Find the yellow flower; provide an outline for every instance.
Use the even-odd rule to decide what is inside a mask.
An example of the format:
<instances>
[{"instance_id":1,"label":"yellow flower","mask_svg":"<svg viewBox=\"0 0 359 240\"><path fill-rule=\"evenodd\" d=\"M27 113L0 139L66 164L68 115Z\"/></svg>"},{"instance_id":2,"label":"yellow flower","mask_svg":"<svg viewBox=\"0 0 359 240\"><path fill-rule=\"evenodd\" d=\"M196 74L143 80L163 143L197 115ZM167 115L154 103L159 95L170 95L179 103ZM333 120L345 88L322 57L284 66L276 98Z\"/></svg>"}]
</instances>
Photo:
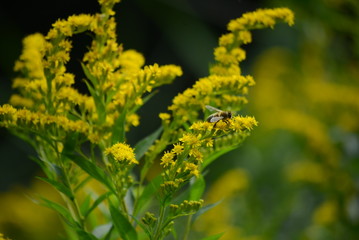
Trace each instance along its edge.
<instances>
[{"instance_id":1,"label":"yellow flower","mask_svg":"<svg viewBox=\"0 0 359 240\"><path fill-rule=\"evenodd\" d=\"M292 11L286 8L277 8L275 9L260 9L256 11L244 14L239 18L231 21L228 25L228 30L233 31L244 30L254 28L265 27L269 27L273 28L277 20L282 20L290 25L290 26L294 24L294 15Z\"/></svg>"},{"instance_id":2,"label":"yellow flower","mask_svg":"<svg viewBox=\"0 0 359 240\"><path fill-rule=\"evenodd\" d=\"M201 146L201 135L195 135L191 133L184 133L182 137L182 138L178 139L182 142L187 146L190 146L192 148L197 148Z\"/></svg>"},{"instance_id":3,"label":"yellow flower","mask_svg":"<svg viewBox=\"0 0 359 240\"><path fill-rule=\"evenodd\" d=\"M171 115L167 113L161 113L160 112L159 117L165 124L169 124L170 122Z\"/></svg>"},{"instance_id":4,"label":"yellow flower","mask_svg":"<svg viewBox=\"0 0 359 240\"><path fill-rule=\"evenodd\" d=\"M78 29L80 27L86 27L90 25L94 20L94 19L91 15L87 14L81 14L79 15L75 15L68 17L67 21L68 21L69 24L76 29Z\"/></svg>"},{"instance_id":5,"label":"yellow flower","mask_svg":"<svg viewBox=\"0 0 359 240\"><path fill-rule=\"evenodd\" d=\"M199 163L203 162L203 154L196 148L192 148L189 153L189 156L191 156L195 158L197 162L201 162Z\"/></svg>"},{"instance_id":6,"label":"yellow flower","mask_svg":"<svg viewBox=\"0 0 359 240\"><path fill-rule=\"evenodd\" d=\"M174 153L172 152L167 152L162 156L161 161L160 165L161 164L164 168L166 168L175 164L174 159L173 161L174 155Z\"/></svg>"},{"instance_id":7,"label":"yellow flower","mask_svg":"<svg viewBox=\"0 0 359 240\"><path fill-rule=\"evenodd\" d=\"M183 170L188 171L189 171L191 175L198 177L200 172L199 173L198 166L196 164L192 163L190 163L186 162L185 165L185 169Z\"/></svg>"},{"instance_id":8,"label":"yellow flower","mask_svg":"<svg viewBox=\"0 0 359 240\"><path fill-rule=\"evenodd\" d=\"M44 70L42 59L44 54L45 46L45 39L42 34L36 33L38 34L33 34L28 36L24 38L23 43L23 50L21 55L19 59L15 64L14 70L19 71L24 70L27 74L30 79L45 79Z\"/></svg>"},{"instance_id":9,"label":"yellow flower","mask_svg":"<svg viewBox=\"0 0 359 240\"><path fill-rule=\"evenodd\" d=\"M183 151L184 150L184 146L179 143L172 145L174 146L172 150L170 151L172 152L176 154L176 155L180 155Z\"/></svg>"},{"instance_id":10,"label":"yellow flower","mask_svg":"<svg viewBox=\"0 0 359 240\"><path fill-rule=\"evenodd\" d=\"M131 71L129 70L136 71L138 70L144 65L145 61L143 55L134 50L126 50L121 53L118 58L119 64L122 68L123 71Z\"/></svg>"},{"instance_id":11,"label":"yellow flower","mask_svg":"<svg viewBox=\"0 0 359 240\"><path fill-rule=\"evenodd\" d=\"M237 116L233 118L232 122L232 126L233 130L238 131L248 130L252 130L254 126L257 126L258 124L254 117L247 116L245 117Z\"/></svg>"},{"instance_id":12,"label":"yellow flower","mask_svg":"<svg viewBox=\"0 0 359 240\"><path fill-rule=\"evenodd\" d=\"M136 160L133 148L131 148L128 144L122 143L117 143L110 147L105 150L105 154L107 155L111 155L116 161L128 164L138 164L140 163Z\"/></svg>"},{"instance_id":13,"label":"yellow flower","mask_svg":"<svg viewBox=\"0 0 359 240\"><path fill-rule=\"evenodd\" d=\"M222 35L219 40L219 45L222 46L231 45L234 41L234 37L233 33L227 33L229 34Z\"/></svg>"},{"instance_id":14,"label":"yellow flower","mask_svg":"<svg viewBox=\"0 0 359 240\"><path fill-rule=\"evenodd\" d=\"M32 107L34 103L33 100L29 99L30 98L25 98L17 94L13 94L10 99L9 101L11 105L15 106L19 106L27 108L31 108Z\"/></svg>"},{"instance_id":15,"label":"yellow flower","mask_svg":"<svg viewBox=\"0 0 359 240\"><path fill-rule=\"evenodd\" d=\"M139 115L135 114L131 114L131 115L126 116L126 121L131 125L135 127L139 126L140 122L140 118Z\"/></svg>"},{"instance_id":16,"label":"yellow flower","mask_svg":"<svg viewBox=\"0 0 359 240\"><path fill-rule=\"evenodd\" d=\"M207 121L205 122L200 121L193 123L190 127L189 129L196 131L203 131L212 130L213 126L213 123L207 122Z\"/></svg>"}]
</instances>

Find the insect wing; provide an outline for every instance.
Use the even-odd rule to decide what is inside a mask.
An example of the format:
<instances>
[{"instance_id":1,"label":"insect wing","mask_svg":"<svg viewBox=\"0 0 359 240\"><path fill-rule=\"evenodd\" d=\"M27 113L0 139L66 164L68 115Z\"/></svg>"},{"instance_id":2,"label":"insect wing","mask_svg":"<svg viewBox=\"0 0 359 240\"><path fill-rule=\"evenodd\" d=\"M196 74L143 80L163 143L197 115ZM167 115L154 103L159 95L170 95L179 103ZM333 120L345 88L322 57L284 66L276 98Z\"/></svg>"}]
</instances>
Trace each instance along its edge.
<instances>
[{"instance_id":1,"label":"insect wing","mask_svg":"<svg viewBox=\"0 0 359 240\"><path fill-rule=\"evenodd\" d=\"M209 105L204 106L209 110L212 111L221 112L222 110L216 108Z\"/></svg>"},{"instance_id":2,"label":"insect wing","mask_svg":"<svg viewBox=\"0 0 359 240\"><path fill-rule=\"evenodd\" d=\"M218 122L218 121L223 119L223 117L221 116L214 116L216 117L211 117L209 120L209 122Z\"/></svg>"}]
</instances>

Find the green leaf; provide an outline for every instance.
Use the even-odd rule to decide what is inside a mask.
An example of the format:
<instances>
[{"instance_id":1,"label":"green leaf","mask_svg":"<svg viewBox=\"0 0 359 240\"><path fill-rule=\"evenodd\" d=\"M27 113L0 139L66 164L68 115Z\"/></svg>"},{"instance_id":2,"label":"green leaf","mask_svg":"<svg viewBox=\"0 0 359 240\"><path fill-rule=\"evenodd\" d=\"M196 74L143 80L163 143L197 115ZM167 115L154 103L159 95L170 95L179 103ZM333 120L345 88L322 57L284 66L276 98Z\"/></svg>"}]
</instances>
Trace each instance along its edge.
<instances>
[{"instance_id":1,"label":"green leaf","mask_svg":"<svg viewBox=\"0 0 359 240\"><path fill-rule=\"evenodd\" d=\"M199 176L199 177L194 180L194 181L190 186L189 200L196 200L194 201L200 200L204 192L205 188L205 181L202 175Z\"/></svg>"},{"instance_id":2,"label":"green leaf","mask_svg":"<svg viewBox=\"0 0 359 240\"><path fill-rule=\"evenodd\" d=\"M91 176L108 187L112 192L116 192L113 185L108 178L104 171L93 163L85 158L79 155L72 154L68 154L67 157L74 162L83 170L89 174Z\"/></svg>"},{"instance_id":3,"label":"green leaf","mask_svg":"<svg viewBox=\"0 0 359 240\"><path fill-rule=\"evenodd\" d=\"M84 215L85 219L97 206L107 198L108 198L108 196L112 194L112 192L108 192L104 194L103 194L95 200L96 201L92 204L91 208L88 209Z\"/></svg>"},{"instance_id":4,"label":"green leaf","mask_svg":"<svg viewBox=\"0 0 359 240\"><path fill-rule=\"evenodd\" d=\"M85 179L81 180L81 181L74 189L74 193L75 193L81 189L84 185L92 179L92 178L91 176L87 176Z\"/></svg>"},{"instance_id":5,"label":"green leaf","mask_svg":"<svg viewBox=\"0 0 359 240\"><path fill-rule=\"evenodd\" d=\"M78 145L78 141L79 133L71 133L67 135L65 140L64 143L63 149L62 153L73 153Z\"/></svg>"},{"instance_id":6,"label":"green leaf","mask_svg":"<svg viewBox=\"0 0 359 240\"><path fill-rule=\"evenodd\" d=\"M136 223L138 225L143 229L149 238L151 237L151 233L146 225L145 225L139 220L135 217L131 215L130 216Z\"/></svg>"},{"instance_id":7,"label":"green leaf","mask_svg":"<svg viewBox=\"0 0 359 240\"><path fill-rule=\"evenodd\" d=\"M225 233L221 233L207 237L200 239L203 240L217 240L221 238L224 234Z\"/></svg>"},{"instance_id":8,"label":"green leaf","mask_svg":"<svg viewBox=\"0 0 359 240\"><path fill-rule=\"evenodd\" d=\"M221 200L217 202L212 204L207 205L203 207L193 215L192 219L192 223L201 215L214 207L221 203L222 202Z\"/></svg>"},{"instance_id":9,"label":"green leaf","mask_svg":"<svg viewBox=\"0 0 359 240\"><path fill-rule=\"evenodd\" d=\"M142 158L146 152L153 143L159 136L161 133L163 129L162 125L161 127L160 127L152 133L141 140L134 146L135 150L134 150L136 157L138 160Z\"/></svg>"},{"instance_id":10,"label":"green leaf","mask_svg":"<svg viewBox=\"0 0 359 240\"><path fill-rule=\"evenodd\" d=\"M135 204L134 211L134 215L142 211L142 210L153 198L158 190L163 179L161 175L159 175L156 177L151 181L150 181L144 189L141 195L138 199Z\"/></svg>"},{"instance_id":11,"label":"green leaf","mask_svg":"<svg viewBox=\"0 0 359 240\"><path fill-rule=\"evenodd\" d=\"M218 151L216 151L209 155L205 157L205 160L202 165L202 169L204 169L206 167L215 160L219 157L226 153L235 149L239 146L237 145L233 145L235 146L230 146L224 149L222 149Z\"/></svg>"},{"instance_id":12,"label":"green leaf","mask_svg":"<svg viewBox=\"0 0 359 240\"><path fill-rule=\"evenodd\" d=\"M74 198L74 197L70 189L66 186L60 182L47 178L40 177L36 177L39 179L45 182L50 184L51 185L60 192L67 196L69 199L73 200Z\"/></svg>"},{"instance_id":13,"label":"green leaf","mask_svg":"<svg viewBox=\"0 0 359 240\"><path fill-rule=\"evenodd\" d=\"M66 223L70 226L74 228L79 228L79 224L73 218L68 210L63 206L57 203L47 199L40 197L40 202L35 200L35 202L36 202L41 205L49 208L56 211L58 213L63 217Z\"/></svg>"},{"instance_id":14,"label":"green leaf","mask_svg":"<svg viewBox=\"0 0 359 240\"><path fill-rule=\"evenodd\" d=\"M98 115L98 119L100 123L104 123L106 119L106 112L105 105L102 98L99 96L95 90L88 81L85 80L84 82L85 82L89 91L91 95L94 99L94 102L96 107L96 111Z\"/></svg>"},{"instance_id":15,"label":"green leaf","mask_svg":"<svg viewBox=\"0 0 359 240\"><path fill-rule=\"evenodd\" d=\"M92 75L89 70L86 66L86 65L81 62L81 65L85 75L91 82L94 85L98 85L98 83L97 78Z\"/></svg>"},{"instance_id":16,"label":"green leaf","mask_svg":"<svg viewBox=\"0 0 359 240\"><path fill-rule=\"evenodd\" d=\"M115 121L114 125L112 129L112 144L114 144L118 142L124 142L125 140L125 131L126 115L127 111L124 108L121 114Z\"/></svg>"},{"instance_id":17,"label":"green leaf","mask_svg":"<svg viewBox=\"0 0 359 240\"><path fill-rule=\"evenodd\" d=\"M86 232L82 230L78 230L77 233L79 237L80 240L97 240L99 239L92 234L87 232Z\"/></svg>"},{"instance_id":18,"label":"green leaf","mask_svg":"<svg viewBox=\"0 0 359 240\"><path fill-rule=\"evenodd\" d=\"M49 162L45 161L40 158L35 157L33 156L29 156L29 158L39 165L44 172L46 176L52 176L53 174L53 173L49 168L49 167L51 164Z\"/></svg>"},{"instance_id":19,"label":"green leaf","mask_svg":"<svg viewBox=\"0 0 359 240\"><path fill-rule=\"evenodd\" d=\"M91 202L91 196L89 193L81 203L80 207L80 211L82 215L83 217L84 215L88 210L90 206Z\"/></svg>"},{"instance_id":20,"label":"green leaf","mask_svg":"<svg viewBox=\"0 0 359 240\"><path fill-rule=\"evenodd\" d=\"M127 218L115 207L111 204L110 207L111 216L115 227L119 233L121 237L125 240L136 240L138 239L137 234L134 228Z\"/></svg>"}]
</instances>

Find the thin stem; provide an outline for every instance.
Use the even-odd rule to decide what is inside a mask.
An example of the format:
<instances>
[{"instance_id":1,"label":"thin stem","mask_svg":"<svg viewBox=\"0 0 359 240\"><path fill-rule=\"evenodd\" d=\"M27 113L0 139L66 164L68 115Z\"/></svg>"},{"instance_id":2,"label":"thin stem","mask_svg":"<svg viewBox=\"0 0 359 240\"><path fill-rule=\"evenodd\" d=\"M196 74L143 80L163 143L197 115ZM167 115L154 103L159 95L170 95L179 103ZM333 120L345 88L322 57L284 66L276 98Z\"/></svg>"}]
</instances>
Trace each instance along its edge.
<instances>
[{"instance_id":1,"label":"thin stem","mask_svg":"<svg viewBox=\"0 0 359 240\"><path fill-rule=\"evenodd\" d=\"M161 236L162 224L164 220L165 210L165 205L163 204L161 204L160 212L158 220L158 223L156 229L155 234L153 239L157 240L161 239L160 236Z\"/></svg>"},{"instance_id":2,"label":"thin stem","mask_svg":"<svg viewBox=\"0 0 359 240\"><path fill-rule=\"evenodd\" d=\"M191 227L192 217L194 215L189 215L187 219L187 222L184 235L183 238L183 240L187 240L190 232Z\"/></svg>"}]
</instances>

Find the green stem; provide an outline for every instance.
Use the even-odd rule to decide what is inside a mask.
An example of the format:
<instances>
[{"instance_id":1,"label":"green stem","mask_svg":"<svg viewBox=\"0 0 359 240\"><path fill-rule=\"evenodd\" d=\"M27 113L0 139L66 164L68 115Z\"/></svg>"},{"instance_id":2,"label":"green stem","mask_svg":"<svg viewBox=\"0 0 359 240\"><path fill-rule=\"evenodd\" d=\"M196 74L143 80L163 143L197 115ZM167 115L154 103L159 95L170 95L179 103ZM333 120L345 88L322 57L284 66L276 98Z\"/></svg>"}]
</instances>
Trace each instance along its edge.
<instances>
[{"instance_id":1,"label":"green stem","mask_svg":"<svg viewBox=\"0 0 359 240\"><path fill-rule=\"evenodd\" d=\"M81 213L80 208L77 201L75 197L75 194L68 176L69 175L67 170L65 170L64 166L62 166L64 170L64 178L66 186L69 188L73 197L73 199L70 199L70 201L71 205L69 206L70 210L70 212L74 215L73 217L80 223L81 227L84 231L86 231L84 222L84 218ZM68 199L65 195L64 198ZM67 202L69 202L68 200Z\"/></svg>"},{"instance_id":2,"label":"green stem","mask_svg":"<svg viewBox=\"0 0 359 240\"><path fill-rule=\"evenodd\" d=\"M165 210L165 205L163 204L161 204L160 212L158 220L158 222L155 232L154 237L152 239L156 240L160 240L161 238L160 239L162 228L162 224L164 220Z\"/></svg>"},{"instance_id":3,"label":"green stem","mask_svg":"<svg viewBox=\"0 0 359 240\"><path fill-rule=\"evenodd\" d=\"M192 216L194 215L190 215L189 217L188 215L187 222L185 232L183 238L183 240L187 240L188 238L191 227Z\"/></svg>"}]
</instances>

